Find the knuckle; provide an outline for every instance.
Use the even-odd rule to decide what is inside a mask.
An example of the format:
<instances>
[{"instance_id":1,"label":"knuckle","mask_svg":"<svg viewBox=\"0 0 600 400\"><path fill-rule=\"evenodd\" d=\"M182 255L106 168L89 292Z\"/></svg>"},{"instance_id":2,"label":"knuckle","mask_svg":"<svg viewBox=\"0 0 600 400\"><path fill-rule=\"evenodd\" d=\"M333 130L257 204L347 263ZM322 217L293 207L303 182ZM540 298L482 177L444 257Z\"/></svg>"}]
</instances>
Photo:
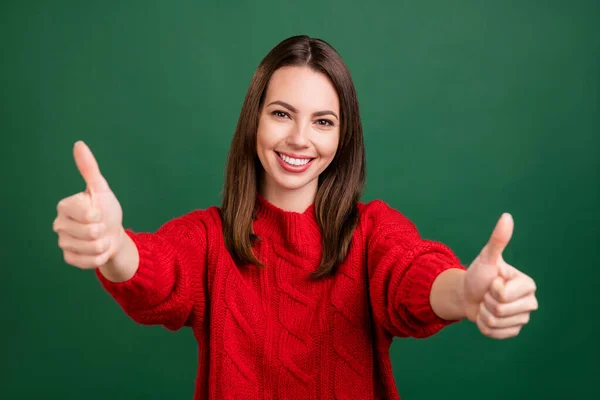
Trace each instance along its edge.
<instances>
[{"instance_id":1,"label":"knuckle","mask_svg":"<svg viewBox=\"0 0 600 400\"><path fill-rule=\"evenodd\" d=\"M533 291L536 291L537 290L537 286L534 280L530 277L528 277L530 285Z\"/></svg>"},{"instance_id":2,"label":"knuckle","mask_svg":"<svg viewBox=\"0 0 600 400\"><path fill-rule=\"evenodd\" d=\"M64 260L67 264L74 265L74 259L72 253L68 252L64 252L63 255Z\"/></svg>"},{"instance_id":3,"label":"knuckle","mask_svg":"<svg viewBox=\"0 0 600 400\"><path fill-rule=\"evenodd\" d=\"M491 329L487 326L485 322L481 318L477 320L477 325L481 333L487 336L491 333Z\"/></svg>"},{"instance_id":4,"label":"knuckle","mask_svg":"<svg viewBox=\"0 0 600 400\"><path fill-rule=\"evenodd\" d=\"M94 243L94 252L95 250L96 254L100 254L104 252L106 245L105 241L103 240L96 240Z\"/></svg>"},{"instance_id":5,"label":"knuckle","mask_svg":"<svg viewBox=\"0 0 600 400\"><path fill-rule=\"evenodd\" d=\"M94 256L91 263L93 268L97 268L101 267L104 263L104 257L103 255Z\"/></svg>"},{"instance_id":6,"label":"knuckle","mask_svg":"<svg viewBox=\"0 0 600 400\"><path fill-rule=\"evenodd\" d=\"M496 302L501 302L501 298L502 296L500 291L496 288L494 288L492 287L490 291L492 296L492 299Z\"/></svg>"},{"instance_id":7,"label":"knuckle","mask_svg":"<svg viewBox=\"0 0 600 400\"><path fill-rule=\"evenodd\" d=\"M99 224L95 224L91 226L90 226L88 230L88 235L93 239L98 239L102 236L103 230L102 226Z\"/></svg>"},{"instance_id":8,"label":"knuckle","mask_svg":"<svg viewBox=\"0 0 600 400\"><path fill-rule=\"evenodd\" d=\"M92 268L97 268L98 266L98 257L93 257L88 265Z\"/></svg>"},{"instance_id":9,"label":"knuckle","mask_svg":"<svg viewBox=\"0 0 600 400\"><path fill-rule=\"evenodd\" d=\"M530 319L530 315L528 312L523 318L523 324L525 324L529 323Z\"/></svg>"},{"instance_id":10,"label":"knuckle","mask_svg":"<svg viewBox=\"0 0 600 400\"><path fill-rule=\"evenodd\" d=\"M57 205L57 210L59 213L63 213L72 203L71 199L73 198L71 197L67 197L60 200Z\"/></svg>"},{"instance_id":11,"label":"knuckle","mask_svg":"<svg viewBox=\"0 0 600 400\"><path fill-rule=\"evenodd\" d=\"M494 315L499 317L504 316L505 310L505 309L501 304L497 303L493 306L492 311Z\"/></svg>"},{"instance_id":12,"label":"knuckle","mask_svg":"<svg viewBox=\"0 0 600 400\"><path fill-rule=\"evenodd\" d=\"M84 218L86 222L90 223L94 222L94 216L93 211L89 209L85 209L82 213L82 217Z\"/></svg>"},{"instance_id":13,"label":"knuckle","mask_svg":"<svg viewBox=\"0 0 600 400\"><path fill-rule=\"evenodd\" d=\"M506 293L503 291L499 291L498 294L498 299L501 303L505 303L507 299Z\"/></svg>"},{"instance_id":14,"label":"knuckle","mask_svg":"<svg viewBox=\"0 0 600 400\"><path fill-rule=\"evenodd\" d=\"M495 294L488 292L484 297L486 308L493 312L501 305L495 298Z\"/></svg>"},{"instance_id":15,"label":"knuckle","mask_svg":"<svg viewBox=\"0 0 600 400\"><path fill-rule=\"evenodd\" d=\"M489 311L485 310L481 310L479 315L481 320L482 324L489 327L493 327L496 319Z\"/></svg>"},{"instance_id":16,"label":"knuckle","mask_svg":"<svg viewBox=\"0 0 600 400\"><path fill-rule=\"evenodd\" d=\"M489 327L484 325L480 327L480 330L484 335L492 337L494 333L492 329Z\"/></svg>"},{"instance_id":17,"label":"knuckle","mask_svg":"<svg viewBox=\"0 0 600 400\"><path fill-rule=\"evenodd\" d=\"M98 239L99 237L99 230L97 226L98 225L93 225L88 228L87 229L87 236L92 239Z\"/></svg>"}]
</instances>

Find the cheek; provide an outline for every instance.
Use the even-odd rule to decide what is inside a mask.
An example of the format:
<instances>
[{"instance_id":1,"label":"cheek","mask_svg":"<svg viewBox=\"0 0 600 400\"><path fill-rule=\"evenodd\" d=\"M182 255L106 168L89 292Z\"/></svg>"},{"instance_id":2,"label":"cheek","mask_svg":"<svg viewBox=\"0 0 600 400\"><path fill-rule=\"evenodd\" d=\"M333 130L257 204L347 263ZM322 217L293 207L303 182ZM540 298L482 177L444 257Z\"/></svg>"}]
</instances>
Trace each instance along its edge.
<instances>
[{"instance_id":1,"label":"cheek","mask_svg":"<svg viewBox=\"0 0 600 400\"><path fill-rule=\"evenodd\" d=\"M339 141L339 134L331 132L331 135L326 135L322 137L319 147L320 151L319 152L321 157L331 160L335 155L338 147Z\"/></svg>"},{"instance_id":2,"label":"cheek","mask_svg":"<svg viewBox=\"0 0 600 400\"><path fill-rule=\"evenodd\" d=\"M261 120L258 127L257 134L257 147L260 152L261 148L264 152L271 150L273 150L276 145L280 139L281 133L281 128L277 129L278 127L274 124L268 121Z\"/></svg>"}]
</instances>

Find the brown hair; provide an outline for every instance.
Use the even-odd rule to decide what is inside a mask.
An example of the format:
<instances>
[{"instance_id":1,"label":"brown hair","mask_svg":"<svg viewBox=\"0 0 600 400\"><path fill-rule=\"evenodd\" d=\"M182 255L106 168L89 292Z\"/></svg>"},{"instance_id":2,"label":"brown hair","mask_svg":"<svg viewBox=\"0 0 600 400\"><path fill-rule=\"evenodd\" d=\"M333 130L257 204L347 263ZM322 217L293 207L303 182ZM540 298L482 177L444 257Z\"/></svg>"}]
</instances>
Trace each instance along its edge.
<instances>
[{"instance_id":1,"label":"brown hair","mask_svg":"<svg viewBox=\"0 0 600 400\"><path fill-rule=\"evenodd\" d=\"M314 278L324 277L333 273L338 265L346 258L354 230L358 221L357 204L362 193L365 179L365 159L362 128L356 91L349 70L335 49L323 40L302 36L294 36L284 40L272 49L258 66L251 81L244 101L227 160L222 205L223 230L226 246L234 258L240 262L263 266L252 251L252 244L257 238L252 231L252 226L260 173L262 169L256 150L258 124L264 96L271 77L276 70L285 66L307 66L328 76L336 90L340 104L340 139L336 154L330 165L319 177L319 183L315 201L315 216L322 233L322 258L318 270L312 274Z\"/></svg>"}]
</instances>

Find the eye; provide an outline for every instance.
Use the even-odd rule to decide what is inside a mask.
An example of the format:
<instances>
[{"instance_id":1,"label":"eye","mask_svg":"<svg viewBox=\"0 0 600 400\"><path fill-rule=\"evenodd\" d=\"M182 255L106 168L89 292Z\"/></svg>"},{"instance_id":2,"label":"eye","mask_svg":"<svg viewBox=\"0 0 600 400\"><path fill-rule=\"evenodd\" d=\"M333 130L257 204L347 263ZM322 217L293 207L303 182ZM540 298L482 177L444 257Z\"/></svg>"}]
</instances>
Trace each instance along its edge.
<instances>
[{"instance_id":1,"label":"eye","mask_svg":"<svg viewBox=\"0 0 600 400\"><path fill-rule=\"evenodd\" d=\"M331 120L325 119L321 119L317 121L317 125L318 124L322 126L334 126L333 122Z\"/></svg>"},{"instance_id":2,"label":"eye","mask_svg":"<svg viewBox=\"0 0 600 400\"><path fill-rule=\"evenodd\" d=\"M289 114L286 112L280 110L276 110L272 112L271 113L271 114L279 118L289 118Z\"/></svg>"}]
</instances>

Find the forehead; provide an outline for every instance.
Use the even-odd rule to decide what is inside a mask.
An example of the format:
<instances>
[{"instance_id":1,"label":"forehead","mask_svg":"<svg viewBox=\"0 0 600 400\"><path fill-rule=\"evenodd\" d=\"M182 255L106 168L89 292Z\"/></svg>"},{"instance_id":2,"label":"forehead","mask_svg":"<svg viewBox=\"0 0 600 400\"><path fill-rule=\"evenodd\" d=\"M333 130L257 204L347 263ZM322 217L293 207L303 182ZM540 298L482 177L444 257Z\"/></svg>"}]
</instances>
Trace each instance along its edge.
<instances>
[{"instance_id":1,"label":"forehead","mask_svg":"<svg viewBox=\"0 0 600 400\"><path fill-rule=\"evenodd\" d=\"M313 70L307 67L291 66L293 67L283 67L275 71L267 87L265 99L265 103L268 104L273 101L278 100L285 102L297 108L300 112L305 111L310 112L328 109L339 113L339 101L337 93L332 83L328 77L322 73Z\"/></svg>"}]
</instances>

